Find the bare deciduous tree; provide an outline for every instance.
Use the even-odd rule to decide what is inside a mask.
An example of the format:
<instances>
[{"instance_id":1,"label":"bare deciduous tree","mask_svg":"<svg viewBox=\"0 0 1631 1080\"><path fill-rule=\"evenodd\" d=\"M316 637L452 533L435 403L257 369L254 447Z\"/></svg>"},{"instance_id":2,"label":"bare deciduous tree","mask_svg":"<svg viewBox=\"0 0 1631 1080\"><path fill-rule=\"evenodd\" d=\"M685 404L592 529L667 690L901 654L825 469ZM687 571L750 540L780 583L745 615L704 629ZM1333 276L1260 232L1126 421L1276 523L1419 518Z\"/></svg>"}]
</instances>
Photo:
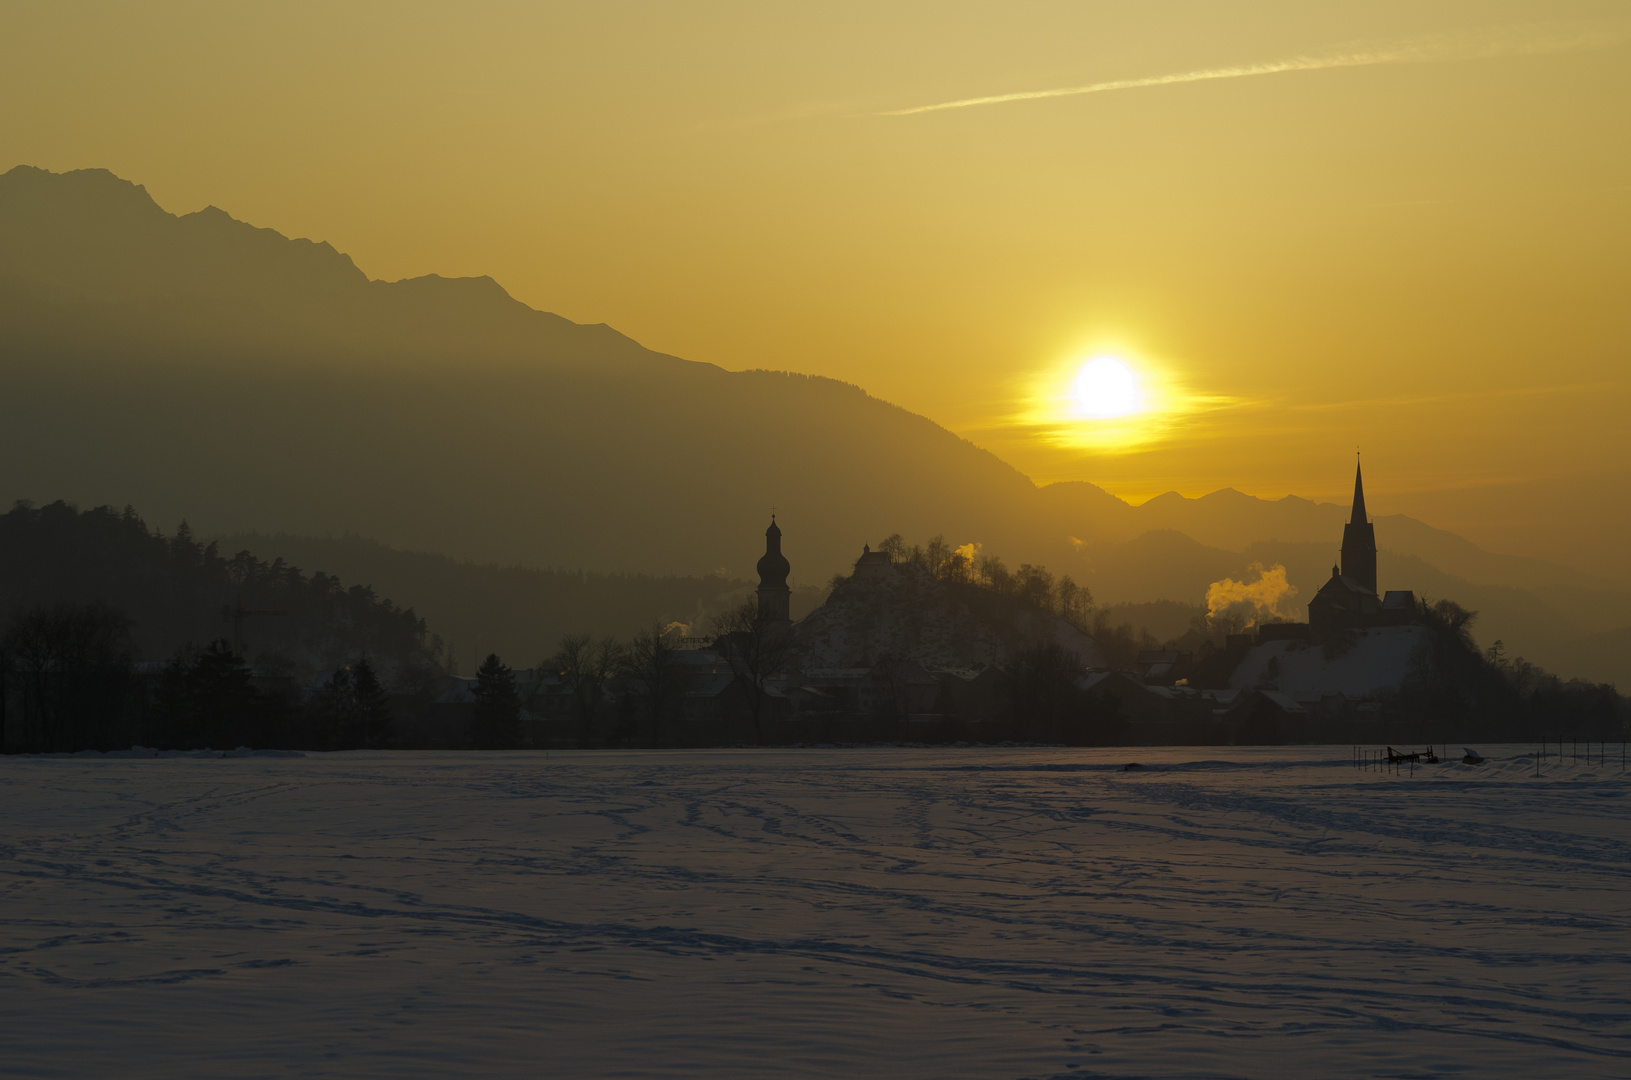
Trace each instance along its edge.
<instances>
[{"instance_id":1,"label":"bare deciduous tree","mask_svg":"<svg viewBox=\"0 0 1631 1080\"><path fill-rule=\"evenodd\" d=\"M680 709L690 682L690 673L677 655L679 630L656 623L650 629L636 634L625 653L624 670L634 688L648 727L652 744L661 746L666 720Z\"/></svg>"},{"instance_id":2,"label":"bare deciduous tree","mask_svg":"<svg viewBox=\"0 0 1631 1080\"><path fill-rule=\"evenodd\" d=\"M1087 587L1077 585L1069 575L1064 575L1060 580L1057 591L1059 610L1059 614L1074 626L1084 631L1088 630L1094 605L1093 595Z\"/></svg>"},{"instance_id":3,"label":"bare deciduous tree","mask_svg":"<svg viewBox=\"0 0 1631 1080\"><path fill-rule=\"evenodd\" d=\"M749 598L712 622L717 639L716 647L730 664L737 680L746 692L756 740L761 746L764 741L764 719L769 697L768 682L785 670L794 653L788 625L781 621L762 617L755 599Z\"/></svg>"},{"instance_id":4,"label":"bare deciduous tree","mask_svg":"<svg viewBox=\"0 0 1631 1080\"><path fill-rule=\"evenodd\" d=\"M108 606L59 604L53 608L37 607L17 612L0 639L0 694L5 694L4 678L9 674L19 681L20 729L12 735L17 745L33 752L109 748L126 732L120 730L131 702L129 621L122 611ZM0 703L0 720L4 720L4 705Z\"/></svg>"},{"instance_id":5,"label":"bare deciduous tree","mask_svg":"<svg viewBox=\"0 0 1631 1080\"><path fill-rule=\"evenodd\" d=\"M1020 601L1028 606L1042 610L1054 610L1054 580L1051 573L1043 567L1026 563L1021 565L1014 576L1015 594Z\"/></svg>"},{"instance_id":6,"label":"bare deciduous tree","mask_svg":"<svg viewBox=\"0 0 1631 1080\"><path fill-rule=\"evenodd\" d=\"M561 639L557 652L544 666L557 674L573 697L579 721L578 742L580 747L588 747L592 741L594 723L605 701L606 685L623 664L623 649L610 636L598 639L588 634L568 634Z\"/></svg>"}]
</instances>

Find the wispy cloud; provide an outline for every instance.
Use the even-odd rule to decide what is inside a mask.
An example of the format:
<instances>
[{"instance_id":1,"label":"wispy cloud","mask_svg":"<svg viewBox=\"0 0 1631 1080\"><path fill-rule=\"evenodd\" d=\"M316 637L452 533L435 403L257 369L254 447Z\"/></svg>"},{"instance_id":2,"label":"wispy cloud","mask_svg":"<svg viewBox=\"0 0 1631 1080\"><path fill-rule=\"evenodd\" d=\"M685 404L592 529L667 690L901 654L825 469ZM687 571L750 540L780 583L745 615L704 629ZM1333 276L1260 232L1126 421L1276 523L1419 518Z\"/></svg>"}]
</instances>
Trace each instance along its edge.
<instances>
[{"instance_id":1,"label":"wispy cloud","mask_svg":"<svg viewBox=\"0 0 1631 1080\"><path fill-rule=\"evenodd\" d=\"M1085 85L980 96L880 112L880 116L910 116L932 112L1214 80L1243 78L1291 72L1513 56L1565 53L1605 47L1624 41L1630 34L1625 26L1610 28L1600 26L1566 32L1541 33L1531 28L1506 28L1459 35L1445 35L1382 43L1355 45L1254 64L1214 67L1148 77L1105 81Z\"/></svg>"}]
</instances>

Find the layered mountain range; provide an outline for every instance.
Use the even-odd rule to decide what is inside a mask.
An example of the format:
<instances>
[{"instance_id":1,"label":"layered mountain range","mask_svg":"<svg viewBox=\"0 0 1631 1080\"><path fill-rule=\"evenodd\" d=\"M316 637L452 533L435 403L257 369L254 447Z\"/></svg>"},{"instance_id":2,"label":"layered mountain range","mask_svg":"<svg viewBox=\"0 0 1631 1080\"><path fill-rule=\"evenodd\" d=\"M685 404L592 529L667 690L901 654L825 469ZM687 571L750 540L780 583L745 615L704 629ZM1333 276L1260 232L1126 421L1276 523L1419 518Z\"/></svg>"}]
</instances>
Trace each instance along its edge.
<instances>
[{"instance_id":1,"label":"layered mountain range","mask_svg":"<svg viewBox=\"0 0 1631 1080\"><path fill-rule=\"evenodd\" d=\"M581 325L517 302L490 278L372 280L333 247L248 225L213 207L177 217L160 208L142 188L98 169L58 174L21 166L0 177L0 498L137 506L157 522L190 519L195 532L370 537L391 548L525 567L749 578L771 508L776 508L796 583L816 584L850 565L864 543L898 532L915 541L935 535L1073 575L1102 601L1202 600L1214 580L1249 577L1252 563L1283 564L1296 590L1292 615L1329 574L1347 508L1295 498L1268 501L1226 490L1193 500L1172 493L1135 507L1086 482L1038 485L999 458L936 424L836 380L772 370L732 371L655 352L603 325ZM1376 517L1382 584L1480 609L1479 636L1566 673L1631 683L1631 667L1612 643L1631 631L1631 598L1623 584L1534 559L1498 555L1412 518Z\"/></svg>"}]
</instances>

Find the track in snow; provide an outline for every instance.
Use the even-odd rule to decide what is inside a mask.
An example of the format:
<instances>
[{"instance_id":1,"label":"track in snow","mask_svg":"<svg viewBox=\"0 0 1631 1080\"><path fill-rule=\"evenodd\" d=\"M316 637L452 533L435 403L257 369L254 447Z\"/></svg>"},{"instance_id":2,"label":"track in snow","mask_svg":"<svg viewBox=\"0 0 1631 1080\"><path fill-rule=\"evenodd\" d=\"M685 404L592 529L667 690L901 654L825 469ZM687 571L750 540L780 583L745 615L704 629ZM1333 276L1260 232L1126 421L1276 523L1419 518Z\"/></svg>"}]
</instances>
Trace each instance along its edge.
<instances>
[{"instance_id":1,"label":"track in snow","mask_svg":"<svg viewBox=\"0 0 1631 1080\"><path fill-rule=\"evenodd\" d=\"M1540 780L1519 747L1495 751L1486 766L1430 765L1411 777L1352 771L1346 748L749 751L552 754L341 754L291 759L0 759L0 1061L22 1076L874 1076L893 1077L1222 1076L1631 1076L1631 783L1612 767L1552 766Z\"/></svg>"}]
</instances>

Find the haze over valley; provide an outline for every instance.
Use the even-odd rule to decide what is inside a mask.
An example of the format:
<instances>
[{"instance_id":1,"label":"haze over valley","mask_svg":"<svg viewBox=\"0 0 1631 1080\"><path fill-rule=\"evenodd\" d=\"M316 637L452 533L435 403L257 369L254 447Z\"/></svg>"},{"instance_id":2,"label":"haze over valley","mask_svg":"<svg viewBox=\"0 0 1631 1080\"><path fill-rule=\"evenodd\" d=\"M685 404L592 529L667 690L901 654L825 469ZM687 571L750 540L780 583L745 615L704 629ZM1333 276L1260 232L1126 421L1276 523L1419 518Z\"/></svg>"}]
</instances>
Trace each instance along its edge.
<instances>
[{"instance_id":1,"label":"haze over valley","mask_svg":"<svg viewBox=\"0 0 1631 1080\"><path fill-rule=\"evenodd\" d=\"M1106 605L1170 601L1203 606L1212 582L1253 579L1253 566L1284 566L1292 588L1280 615L1295 618L1328 574L1347 507L1292 497L1268 501L1225 489L1197 499L1170 493L1134 506L1085 481L1037 484L998 457L928 420L833 379L772 370L733 371L653 352L607 326L582 326L516 302L491 278L372 281L333 247L244 223L215 208L177 217L161 209L140 186L99 169L60 174L19 166L0 179L0 491L9 499L134 506L160 529L186 518L196 534L366 583L428 616L433 626L469 643L496 603L461 600L402 569L398 551L522 569L748 580L762 523L773 506L788 531L794 582L814 591L888 533L965 544L1072 575ZM1495 554L1421 520L1378 514L1381 578L1479 610L1478 635L1570 676L1628 680L1631 669L1607 643L1631 625L1631 584L1539 559ZM534 654L564 626L536 613L530 635L487 627L487 640ZM650 618L690 619L699 608L667 602L631 608L612 629L628 631ZM377 546L323 544L353 535Z\"/></svg>"},{"instance_id":2,"label":"haze over valley","mask_svg":"<svg viewBox=\"0 0 1631 1080\"><path fill-rule=\"evenodd\" d=\"M359 3L0 3L0 924L0 1071L38 1077L611 1078L1594 1078L1627 1075L1631 1039L1631 171L1631 8L1622 0L1020 0L1014 3Z\"/></svg>"}]
</instances>

